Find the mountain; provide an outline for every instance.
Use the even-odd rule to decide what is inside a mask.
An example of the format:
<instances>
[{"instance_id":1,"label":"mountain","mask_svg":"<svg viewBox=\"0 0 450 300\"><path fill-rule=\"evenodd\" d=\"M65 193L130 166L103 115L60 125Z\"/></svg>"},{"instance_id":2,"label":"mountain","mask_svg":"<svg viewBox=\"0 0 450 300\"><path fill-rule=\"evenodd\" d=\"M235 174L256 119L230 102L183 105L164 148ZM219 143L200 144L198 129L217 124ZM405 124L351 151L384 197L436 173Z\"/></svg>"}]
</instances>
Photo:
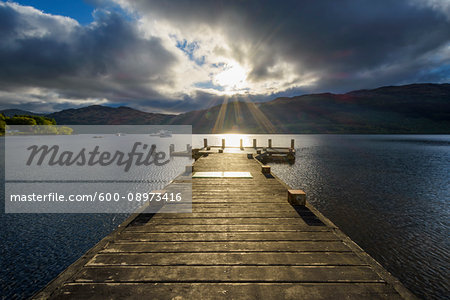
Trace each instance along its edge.
<instances>
[{"instance_id":1,"label":"mountain","mask_svg":"<svg viewBox=\"0 0 450 300\"><path fill-rule=\"evenodd\" d=\"M115 108L97 105L96 105L86 107L77 109L69 109L49 114L47 116L56 120L57 124L76 125L119 125L123 124L132 125L149 125L164 124L174 117L173 115L169 115L143 112L138 110L123 106Z\"/></svg>"},{"instance_id":2,"label":"mountain","mask_svg":"<svg viewBox=\"0 0 450 300\"><path fill-rule=\"evenodd\" d=\"M376 89L354 91L344 94L336 94L326 93L278 98L268 102L259 103L245 102L229 102L203 110L193 111L177 115L169 115L144 112L127 107L114 108L96 105L77 109L70 109L46 115L55 119L58 124L106 124L115 125L124 124L149 125L156 124L193 125L193 133L225 133L229 132L244 133L429 133L450 133L450 84L414 84L410 85L381 87Z\"/></svg>"},{"instance_id":3,"label":"mountain","mask_svg":"<svg viewBox=\"0 0 450 300\"><path fill-rule=\"evenodd\" d=\"M18 109L6 109L1 111L0 111L3 115L8 117L12 117L15 115L28 115L43 116L44 114L27 111Z\"/></svg>"},{"instance_id":4,"label":"mountain","mask_svg":"<svg viewBox=\"0 0 450 300\"><path fill-rule=\"evenodd\" d=\"M333 94L329 93L305 95L288 98L280 98L264 103L256 103L234 102L204 110L185 113L172 119L172 124L192 124L194 133L222 132L263 133L269 132L284 133L450 133L450 84L412 84L414 85L384 87L376 89L355 91L344 94Z\"/></svg>"}]
</instances>

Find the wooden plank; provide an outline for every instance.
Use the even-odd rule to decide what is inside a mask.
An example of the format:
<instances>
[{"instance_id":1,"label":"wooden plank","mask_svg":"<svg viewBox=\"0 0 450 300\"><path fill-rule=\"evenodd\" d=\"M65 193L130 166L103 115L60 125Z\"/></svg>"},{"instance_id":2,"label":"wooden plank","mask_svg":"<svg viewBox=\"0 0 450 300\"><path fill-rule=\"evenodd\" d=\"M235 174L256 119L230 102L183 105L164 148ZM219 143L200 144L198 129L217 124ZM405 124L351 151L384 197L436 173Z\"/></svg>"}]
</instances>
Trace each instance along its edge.
<instances>
[{"instance_id":1,"label":"wooden plank","mask_svg":"<svg viewBox=\"0 0 450 300\"><path fill-rule=\"evenodd\" d=\"M339 240L335 234L331 232L229 232L231 233L226 232L210 233L206 232L194 233L145 233L124 231L118 236L118 240L149 241L246 241L308 241L322 241Z\"/></svg>"},{"instance_id":2,"label":"wooden plank","mask_svg":"<svg viewBox=\"0 0 450 300\"><path fill-rule=\"evenodd\" d=\"M218 208L216 207L200 207L198 206L192 207L192 212L195 213L237 213L242 212L242 210L246 209L249 207L245 208L246 207L235 205L237 206L229 207ZM276 210L278 212L293 212L293 211L292 207L286 207L270 208L258 207L254 207L251 212L255 212L270 213ZM181 205L176 207L181 208Z\"/></svg>"},{"instance_id":3,"label":"wooden plank","mask_svg":"<svg viewBox=\"0 0 450 300\"><path fill-rule=\"evenodd\" d=\"M284 252L321 251L332 252L330 251L342 252L351 250L345 244L340 241L317 242L311 241L292 241L288 242L284 241L232 242L233 241L215 242L139 242L121 242L117 241L108 245L101 251L106 253L125 252L136 253L159 252L218 252L222 251L227 252L261 252L268 251L272 252L277 251Z\"/></svg>"},{"instance_id":4,"label":"wooden plank","mask_svg":"<svg viewBox=\"0 0 450 300\"><path fill-rule=\"evenodd\" d=\"M151 223L148 223L142 226L129 226L125 232L164 232L168 233L175 232L265 232L269 231L284 232L293 232L330 231L330 229L324 226L319 226L315 227L309 226L301 226L300 224L294 225L282 224L284 225L276 224L231 225L191 225L187 226L183 225L164 225L155 222Z\"/></svg>"},{"instance_id":5,"label":"wooden plank","mask_svg":"<svg viewBox=\"0 0 450 300\"><path fill-rule=\"evenodd\" d=\"M352 265L367 265L353 253L349 252L340 253L332 252L299 253L283 252L261 252L252 253L244 252L236 252L232 253L168 253L110 254L97 254L86 266L155 266L188 265L287 265L305 266L330 265L337 266Z\"/></svg>"},{"instance_id":6,"label":"wooden plank","mask_svg":"<svg viewBox=\"0 0 450 300\"><path fill-rule=\"evenodd\" d=\"M108 299L134 299L138 300L151 298L158 299L239 299L247 300L266 299L313 299L317 300L334 299L347 299L351 300L372 299L402 299L391 287L383 283L341 283L337 284L329 283L325 284L291 283L273 283L269 284L259 283L242 283L238 284L232 283L160 283L151 285L143 283L72 283L64 286L58 295L53 299L98 299L99 294Z\"/></svg>"},{"instance_id":7,"label":"wooden plank","mask_svg":"<svg viewBox=\"0 0 450 300\"><path fill-rule=\"evenodd\" d=\"M227 183L227 184L216 182L209 182L208 185L215 185L212 187L207 185L201 186L194 184L192 187L195 195L203 196L214 195L220 195L225 193L229 193L234 190L238 189L242 192L243 196L248 196L250 192L255 193L264 194L267 192L271 195L281 195L286 192L279 183L273 184L269 184L265 181L268 179L264 177L259 184L255 184L259 179L253 179L256 181L249 183ZM258 189L256 190L251 188L253 187ZM264 186L260 185L264 183Z\"/></svg>"},{"instance_id":8,"label":"wooden plank","mask_svg":"<svg viewBox=\"0 0 450 300\"><path fill-rule=\"evenodd\" d=\"M273 204L282 203L286 200L284 196L279 198L279 199L273 197L271 198L262 197L257 195L247 198L231 198L231 196L228 197L224 196L204 197L201 198L201 202L206 203L221 203L232 204L230 203L239 204L246 203L250 206L253 204ZM194 196L192 201L196 201L196 197Z\"/></svg>"},{"instance_id":9,"label":"wooden plank","mask_svg":"<svg viewBox=\"0 0 450 300\"><path fill-rule=\"evenodd\" d=\"M299 217L298 213L294 211L288 212L279 212L275 211L271 212L258 212L248 211L246 212L233 212L225 213L227 212L209 213L208 212L202 213L181 213L161 214L155 215L154 219L159 218L197 218L201 217L218 218L222 218L239 217L243 218L246 217L250 218L259 217L265 218L263 217Z\"/></svg>"},{"instance_id":10,"label":"wooden plank","mask_svg":"<svg viewBox=\"0 0 450 300\"><path fill-rule=\"evenodd\" d=\"M111 266L106 267L86 267L78 274L74 280L76 282L384 282L370 267L364 266L172 266L168 267L162 266L117 267Z\"/></svg>"},{"instance_id":11,"label":"wooden plank","mask_svg":"<svg viewBox=\"0 0 450 300\"><path fill-rule=\"evenodd\" d=\"M199 201L196 201L192 203L192 207L195 208L213 208L221 210L225 208L245 209L248 208L248 203L241 202L235 203L209 203L207 202L203 203ZM273 210L284 209L293 210L292 206L285 201L281 203L264 204L258 203L252 204L252 207L256 209L260 209L265 208L263 209Z\"/></svg>"},{"instance_id":12,"label":"wooden plank","mask_svg":"<svg viewBox=\"0 0 450 300\"><path fill-rule=\"evenodd\" d=\"M287 186L276 178L266 178L261 172L259 163L240 154L221 154L199 159L195 164L195 171L244 171L252 173L253 179L222 178L218 179L193 179L182 175L166 188L171 191L176 187L184 189L192 182L192 213L158 214L141 214L132 221L125 224L113 236L109 236L101 243L59 277L35 298L63 298L92 299L103 298L214 299L229 298L250 299L278 299L282 298L299 299L395 299L399 298L414 299L412 295L334 225L308 204L307 214L297 211L287 203ZM321 226L312 226L310 220L318 217L322 222Z\"/></svg>"},{"instance_id":13,"label":"wooden plank","mask_svg":"<svg viewBox=\"0 0 450 300\"><path fill-rule=\"evenodd\" d=\"M294 217L292 218L193 218L161 219L163 218L155 219L150 219L146 224L152 225L153 224L162 224L185 225L209 225L207 224L216 225L224 225L229 224L238 225L236 224L245 225L259 224L261 225L265 224L272 225L276 224L283 225L283 224L290 225L306 225L302 218Z\"/></svg>"}]
</instances>

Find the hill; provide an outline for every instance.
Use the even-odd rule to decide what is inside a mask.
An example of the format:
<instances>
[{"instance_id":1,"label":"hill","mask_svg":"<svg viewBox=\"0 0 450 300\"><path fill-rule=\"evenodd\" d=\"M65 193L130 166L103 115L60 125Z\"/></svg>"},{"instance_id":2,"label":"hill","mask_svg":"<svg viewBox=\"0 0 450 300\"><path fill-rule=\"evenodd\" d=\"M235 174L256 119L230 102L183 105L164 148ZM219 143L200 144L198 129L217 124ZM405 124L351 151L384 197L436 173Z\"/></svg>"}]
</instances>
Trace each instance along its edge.
<instances>
[{"instance_id":1,"label":"hill","mask_svg":"<svg viewBox=\"0 0 450 300\"><path fill-rule=\"evenodd\" d=\"M200 111L189 112L175 117L172 121L175 124L193 124L193 131L198 133L217 132L228 132L263 133L267 132L288 133L450 133L450 84L415 84L413 85L385 87L372 90L363 90L342 94L333 94L329 93L305 95L288 98L279 98L269 102L253 104L254 103L234 102Z\"/></svg>"},{"instance_id":2,"label":"hill","mask_svg":"<svg viewBox=\"0 0 450 300\"><path fill-rule=\"evenodd\" d=\"M16 115L31 115L40 116L44 116L44 114L27 111L18 109L7 109L0 111L4 116L8 117L12 117Z\"/></svg>"},{"instance_id":3,"label":"hill","mask_svg":"<svg viewBox=\"0 0 450 300\"><path fill-rule=\"evenodd\" d=\"M360 90L342 94L325 93L279 98L264 103L230 102L203 110L193 111L177 115L172 115L149 113L126 107L115 108L97 105L76 109L70 109L46 115L47 117L54 118L58 124L98 124L117 125L121 124L150 125L158 124L193 125L193 133L225 133L229 132L244 133L424 133L450 133L450 84L414 84L402 86L390 86L369 90ZM14 110L5 110L9 113Z\"/></svg>"},{"instance_id":4,"label":"hill","mask_svg":"<svg viewBox=\"0 0 450 300\"><path fill-rule=\"evenodd\" d=\"M123 124L132 125L149 125L164 124L174 117L173 115L169 115L143 112L138 110L123 106L115 108L111 107L96 105L86 107L77 109L69 109L49 114L47 116L56 120L57 124L76 125L119 125Z\"/></svg>"}]
</instances>

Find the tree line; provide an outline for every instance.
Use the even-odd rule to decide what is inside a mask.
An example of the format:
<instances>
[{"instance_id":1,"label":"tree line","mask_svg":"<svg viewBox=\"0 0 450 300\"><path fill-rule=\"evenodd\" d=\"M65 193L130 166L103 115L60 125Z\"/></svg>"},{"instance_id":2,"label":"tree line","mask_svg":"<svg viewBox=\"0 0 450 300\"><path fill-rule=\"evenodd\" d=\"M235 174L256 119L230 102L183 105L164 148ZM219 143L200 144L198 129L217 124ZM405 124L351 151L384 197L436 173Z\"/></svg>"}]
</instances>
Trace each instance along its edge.
<instances>
[{"instance_id":1,"label":"tree line","mask_svg":"<svg viewBox=\"0 0 450 300\"><path fill-rule=\"evenodd\" d=\"M6 130L8 129L9 125L26 125L30 126L39 125L51 125L49 126L41 126L31 127L35 129L33 132L37 134L71 134L73 130L71 128L64 126L58 127L53 125L57 125L55 119L42 116L28 115L15 115L12 117L5 116L0 113L0 135L4 135Z\"/></svg>"}]
</instances>

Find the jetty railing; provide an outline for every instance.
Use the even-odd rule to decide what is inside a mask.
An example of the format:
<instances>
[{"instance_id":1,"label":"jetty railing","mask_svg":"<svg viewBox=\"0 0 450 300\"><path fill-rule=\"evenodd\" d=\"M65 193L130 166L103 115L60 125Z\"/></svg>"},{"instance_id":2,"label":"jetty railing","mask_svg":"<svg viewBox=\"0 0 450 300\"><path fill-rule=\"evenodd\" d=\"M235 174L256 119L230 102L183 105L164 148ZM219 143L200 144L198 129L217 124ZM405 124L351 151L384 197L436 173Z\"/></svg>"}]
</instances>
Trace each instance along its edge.
<instances>
[{"instance_id":1,"label":"jetty railing","mask_svg":"<svg viewBox=\"0 0 450 300\"><path fill-rule=\"evenodd\" d=\"M239 146L226 146L226 139L223 138L220 145L210 145L207 138L203 138L203 147L192 149L192 146L188 144L185 151L175 151L175 147L172 143L170 146L170 155L174 157L179 156L191 156L196 160L201 157L214 153L234 152L239 151L252 155L264 164L271 162L276 162L294 164L296 155L295 146L295 140L291 138L290 147L273 146L272 139L268 139L267 146L257 146L257 139L252 139L252 147L245 147L242 139L240 139Z\"/></svg>"}]
</instances>

